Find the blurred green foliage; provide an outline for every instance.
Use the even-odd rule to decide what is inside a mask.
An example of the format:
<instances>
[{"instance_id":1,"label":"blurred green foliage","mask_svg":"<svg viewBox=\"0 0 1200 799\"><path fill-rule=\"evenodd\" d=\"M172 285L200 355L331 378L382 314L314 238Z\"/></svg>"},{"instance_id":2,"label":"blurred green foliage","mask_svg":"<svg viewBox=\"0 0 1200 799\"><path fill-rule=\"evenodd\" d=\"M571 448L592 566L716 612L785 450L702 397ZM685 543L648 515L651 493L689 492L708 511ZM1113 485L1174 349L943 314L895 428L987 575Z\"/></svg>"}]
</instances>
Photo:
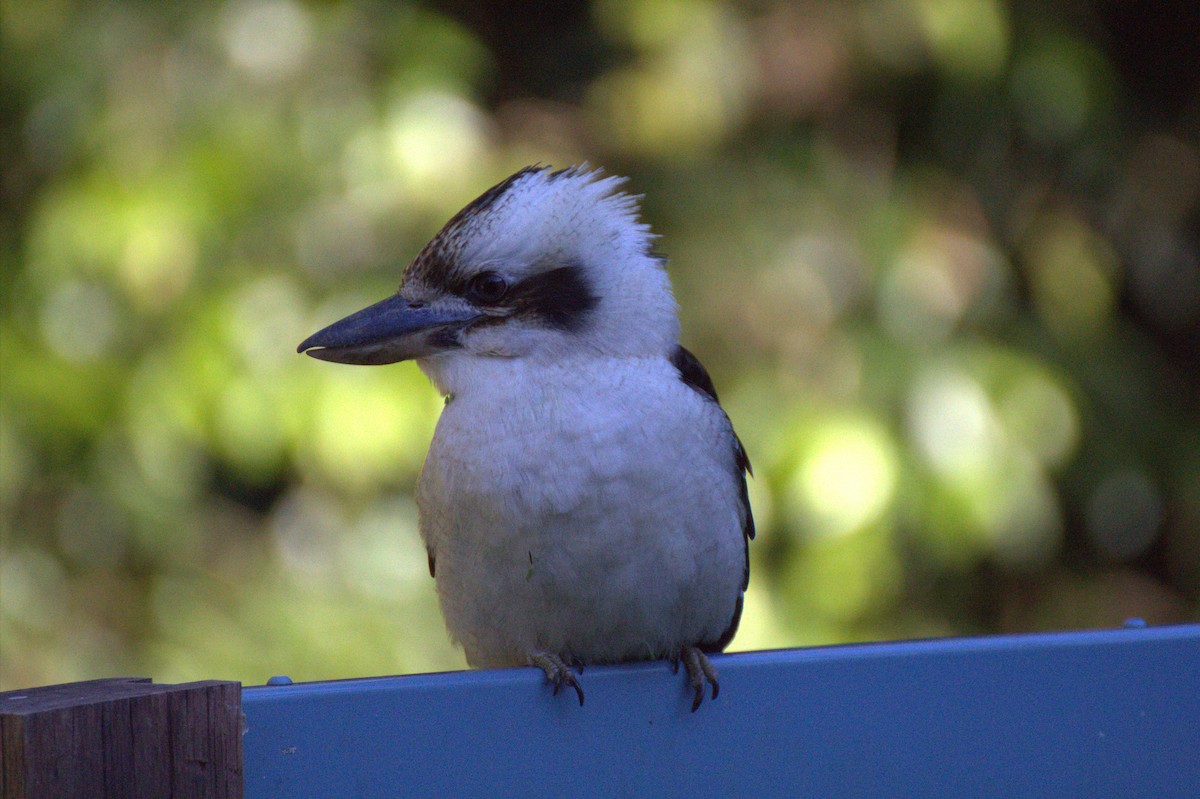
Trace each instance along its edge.
<instances>
[{"instance_id":1,"label":"blurred green foliage","mask_svg":"<svg viewBox=\"0 0 1200 799\"><path fill-rule=\"evenodd\" d=\"M6 0L0 24L3 153L0 302L0 688L136 673L167 681L222 677L260 683L273 672L311 679L461 667L441 627L409 496L441 403L414 366L348 369L296 356L295 343L325 323L392 291L406 262L449 215L492 183L526 163L594 163L629 177L670 259L688 344L707 362L757 467L751 493L760 528L739 649L867 639L1121 624L1130 615L1161 624L1200 616L1200 99L1196 5L977 0L857 0L840 4L698 0L601 0L538 6L232 0L222 3Z\"/></svg>"}]
</instances>

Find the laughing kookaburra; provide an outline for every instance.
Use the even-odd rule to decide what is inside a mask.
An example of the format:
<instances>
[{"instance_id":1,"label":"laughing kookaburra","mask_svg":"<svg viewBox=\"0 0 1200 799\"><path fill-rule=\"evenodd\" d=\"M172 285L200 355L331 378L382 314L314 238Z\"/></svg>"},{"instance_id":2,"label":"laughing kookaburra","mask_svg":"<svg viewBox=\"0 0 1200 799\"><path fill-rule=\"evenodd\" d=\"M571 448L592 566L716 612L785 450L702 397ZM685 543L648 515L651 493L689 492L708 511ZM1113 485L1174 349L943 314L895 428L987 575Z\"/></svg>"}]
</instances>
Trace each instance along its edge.
<instances>
[{"instance_id":1,"label":"laughing kookaburra","mask_svg":"<svg viewBox=\"0 0 1200 799\"><path fill-rule=\"evenodd\" d=\"M584 699L573 666L663 658L686 665L695 711L709 683L717 697L717 676L705 653L719 652L729 643L738 625L748 578L748 541L755 534L745 480L751 466L703 366L679 342L678 314L663 260L649 249L653 237L638 217L637 199L618 190L624 180L579 167L558 171L531 166L495 185L453 217L406 269L399 292L310 336L298 349L318 359L349 364L386 364L413 358L446 399L416 490L421 528L447 627L473 667L539 666L557 690L565 683Z\"/></svg>"}]
</instances>

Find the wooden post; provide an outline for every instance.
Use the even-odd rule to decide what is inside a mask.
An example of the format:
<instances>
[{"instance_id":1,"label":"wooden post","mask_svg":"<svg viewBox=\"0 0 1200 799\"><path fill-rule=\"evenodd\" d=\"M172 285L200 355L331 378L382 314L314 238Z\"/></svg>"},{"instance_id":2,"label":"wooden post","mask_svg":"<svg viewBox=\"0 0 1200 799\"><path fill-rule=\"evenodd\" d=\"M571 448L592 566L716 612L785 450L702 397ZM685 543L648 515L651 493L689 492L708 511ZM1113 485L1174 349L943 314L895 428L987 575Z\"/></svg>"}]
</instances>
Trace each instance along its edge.
<instances>
[{"instance_id":1,"label":"wooden post","mask_svg":"<svg viewBox=\"0 0 1200 799\"><path fill-rule=\"evenodd\" d=\"M243 795L241 686L238 682L210 681L158 686L147 679L108 679L0 693L0 798L5 799L38 799L144 797L148 799L240 799Z\"/></svg>"}]
</instances>

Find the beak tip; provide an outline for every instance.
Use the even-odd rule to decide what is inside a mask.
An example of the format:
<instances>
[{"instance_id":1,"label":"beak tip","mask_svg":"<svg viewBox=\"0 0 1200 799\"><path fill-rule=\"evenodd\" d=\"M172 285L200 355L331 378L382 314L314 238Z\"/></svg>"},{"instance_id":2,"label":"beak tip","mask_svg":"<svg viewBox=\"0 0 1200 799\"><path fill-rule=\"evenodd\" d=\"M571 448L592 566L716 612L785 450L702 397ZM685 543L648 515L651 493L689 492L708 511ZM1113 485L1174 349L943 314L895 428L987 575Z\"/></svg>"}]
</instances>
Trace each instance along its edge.
<instances>
[{"instance_id":1,"label":"beak tip","mask_svg":"<svg viewBox=\"0 0 1200 799\"><path fill-rule=\"evenodd\" d=\"M314 340L320 336L322 331L309 336L298 345L296 351L298 354L302 354L306 353L311 354L310 350L321 346L323 346Z\"/></svg>"}]
</instances>

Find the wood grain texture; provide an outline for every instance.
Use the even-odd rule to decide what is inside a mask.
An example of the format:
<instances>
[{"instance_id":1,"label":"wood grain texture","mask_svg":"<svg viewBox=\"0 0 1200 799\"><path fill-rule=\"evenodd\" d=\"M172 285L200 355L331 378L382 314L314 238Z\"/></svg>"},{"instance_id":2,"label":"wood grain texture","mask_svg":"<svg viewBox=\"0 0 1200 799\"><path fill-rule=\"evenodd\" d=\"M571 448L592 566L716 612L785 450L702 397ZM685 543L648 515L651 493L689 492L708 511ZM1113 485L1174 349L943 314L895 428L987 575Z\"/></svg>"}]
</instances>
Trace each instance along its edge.
<instances>
[{"instance_id":1,"label":"wood grain texture","mask_svg":"<svg viewBox=\"0 0 1200 799\"><path fill-rule=\"evenodd\" d=\"M237 682L211 681L162 686L145 679L109 679L0 693L0 798L5 799L60 799L64 797L174 799L237 799L243 796L241 686Z\"/></svg>"}]
</instances>

